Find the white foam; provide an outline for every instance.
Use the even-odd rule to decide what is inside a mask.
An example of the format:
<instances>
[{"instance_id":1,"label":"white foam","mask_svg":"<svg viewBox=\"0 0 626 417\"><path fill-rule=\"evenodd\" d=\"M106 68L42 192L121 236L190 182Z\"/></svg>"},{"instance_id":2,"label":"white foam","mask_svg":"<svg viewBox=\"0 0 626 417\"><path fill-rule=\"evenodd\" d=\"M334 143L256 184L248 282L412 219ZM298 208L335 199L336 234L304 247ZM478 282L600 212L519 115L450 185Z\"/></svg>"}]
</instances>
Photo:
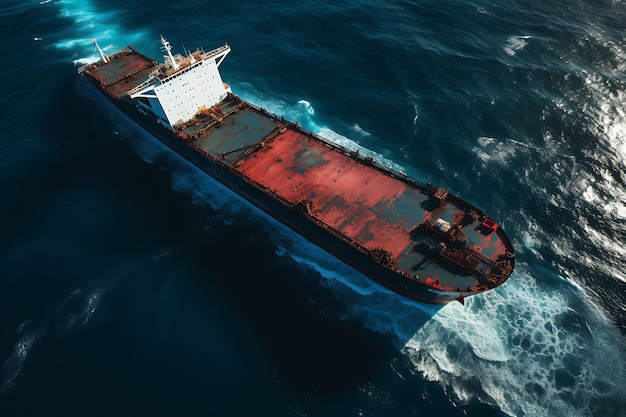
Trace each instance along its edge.
<instances>
[{"instance_id":1,"label":"white foam","mask_svg":"<svg viewBox=\"0 0 626 417\"><path fill-rule=\"evenodd\" d=\"M525 48L529 42L531 38L530 36L512 36L507 39L507 44L503 48L507 54L511 56L515 55L519 51Z\"/></svg>"},{"instance_id":2,"label":"white foam","mask_svg":"<svg viewBox=\"0 0 626 417\"><path fill-rule=\"evenodd\" d=\"M413 126L415 133L417 130L419 118L419 111L420 109L418 104L416 103L418 102L412 102L413 107L414 111Z\"/></svg>"},{"instance_id":3,"label":"white foam","mask_svg":"<svg viewBox=\"0 0 626 417\"><path fill-rule=\"evenodd\" d=\"M519 142L514 141L511 139L502 140L491 137L479 137L477 140L478 146L473 147L472 150L483 163L482 165L484 170L487 170L487 165L490 163L496 163L501 165L505 165L509 164L511 160L520 150Z\"/></svg>"},{"instance_id":4,"label":"white foam","mask_svg":"<svg viewBox=\"0 0 626 417\"><path fill-rule=\"evenodd\" d=\"M313 118L315 111L310 102L306 100L298 100L295 104L291 104L277 98L269 97L264 93L259 91L251 84L245 82L232 85L234 92L245 100L255 105L265 109L272 113L282 116L289 120L297 123L309 130L314 131L319 128Z\"/></svg>"},{"instance_id":5,"label":"white foam","mask_svg":"<svg viewBox=\"0 0 626 417\"><path fill-rule=\"evenodd\" d=\"M3 372L5 376L2 387L10 390L15 384L23 368L24 364L30 355L32 350L49 330L49 323L60 319L65 332L75 327L78 322L82 325L87 324L96 311L104 290L99 288L92 291L81 304L80 311L73 311L75 300L78 300L83 292L80 288L75 288L61 301L53 308L45 313L42 320L30 319L20 324L16 330L18 337L12 352L2 365Z\"/></svg>"},{"instance_id":6,"label":"white foam","mask_svg":"<svg viewBox=\"0 0 626 417\"><path fill-rule=\"evenodd\" d=\"M103 289L97 289L91 293L87 299L82 312L82 325L86 324L91 318L95 312L100 302L101 297L103 293Z\"/></svg>"},{"instance_id":7,"label":"white foam","mask_svg":"<svg viewBox=\"0 0 626 417\"><path fill-rule=\"evenodd\" d=\"M480 146L484 148L494 143L495 142L495 138L491 137L479 137L477 140Z\"/></svg>"},{"instance_id":8,"label":"white foam","mask_svg":"<svg viewBox=\"0 0 626 417\"><path fill-rule=\"evenodd\" d=\"M93 46L92 39L96 38L102 50L106 53L113 53L122 46L135 43L145 36L143 32L129 33L124 33L117 22L117 16L115 12L97 12L90 0L63 0L54 3L60 5L60 15L74 22L76 37L71 39L62 39L55 44L56 48L73 50L82 56L74 60L74 65L82 65L88 63L96 62L100 57Z\"/></svg>"},{"instance_id":9,"label":"white foam","mask_svg":"<svg viewBox=\"0 0 626 417\"><path fill-rule=\"evenodd\" d=\"M19 325L18 330L19 338L15 344L12 352L9 357L5 360L2 367L5 378L3 382L3 389L9 389L13 387L17 378L21 371L24 363L29 355L32 349L40 339L42 336L43 332L36 328L32 330L26 330L31 327L32 319Z\"/></svg>"},{"instance_id":10,"label":"white foam","mask_svg":"<svg viewBox=\"0 0 626 417\"><path fill-rule=\"evenodd\" d=\"M304 100L300 100L299 99L298 104L302 104L305 108L309 115L311 115L311 116L315 114L314 108L311 105L309 101Z\"/></svg>"},{"instance_id":11,"label":"white foam","mask_svg":"<svg viewBox=\"0 0 626 417\"><path fill-rule=\"evenodd\" d=\"M588 185L584 191L583 190L582 196L587 203L592 203L598 200L598 195L594 189L590 184L589 187Z\"/></svg>"},{"instance_id":12,"label":"white foam","mask_svg":"<svg viewBox=\"0 0 626 417\"><path fill-rule=\"evenodd\" d=\"M371 136L371 134L367 131L362 128L358 123L354 123L351 129L363 137Z\"/></svg>"},{"instance_id":13,"label":"white foam","mask_svg":"<svg viewBox=\"0 0 626 417\"><path fill-rule=\"evenodd\" d=\"M80 66L84 65L91 64L98 62L100 58L95 56L91 57L86 57L73 60L73 64L76 66Z\"/></svg>"},{"instance_id":14,"label":"white foam","mask_svg":"<svg viewBox=\"0 0 626 417\"><path fill-rule=\"evenodd\" d=\"M405 346L404 351L415 367L427 379L440 382L444 387L451 387L456 397L464 401L478 397L483 401L497 404L506 414L532 416L559 416L586 415L593 406L592 399L606 396L607 400L619 397L621 390L620 383L626 375L623 362L612 363L609 358L622 357L623 341L617 340L605 320L588 305L579 305L580 298L569 295L578 291L571 287L565 293L564 288L552 289L539 287L526 265L518 265L516 271L505 285L495 290L467 299L465 308L455 304L448 305L423 326ZM598 383L604 386L603 393L597 390ZM572 397L575 401L563 400Z\"/></svg>"},{"instance_id":15,"label":"white foam","mask_svg":"<svg viewBox=\"0 0 626 417\"><path fill-rule=\"evenodd\" d=\"M245 83L240 86L242 91L236 91L242 98L273 113L298 123L306 129L315 133L326 139L344 147L348 149L370 157L377 162L400 173L405 173L405 168L399 165L380 154L362 146L352 139L340 134L328 127L319 124L314 118L315 112L314 108L309 101L303 99L298 101L296 106L291 106L280 100L265 97L249 84ZM363 130L359 131L353 128L355 131L363 136L369 135L369 133Z\"/></svg>"}]
</instances>

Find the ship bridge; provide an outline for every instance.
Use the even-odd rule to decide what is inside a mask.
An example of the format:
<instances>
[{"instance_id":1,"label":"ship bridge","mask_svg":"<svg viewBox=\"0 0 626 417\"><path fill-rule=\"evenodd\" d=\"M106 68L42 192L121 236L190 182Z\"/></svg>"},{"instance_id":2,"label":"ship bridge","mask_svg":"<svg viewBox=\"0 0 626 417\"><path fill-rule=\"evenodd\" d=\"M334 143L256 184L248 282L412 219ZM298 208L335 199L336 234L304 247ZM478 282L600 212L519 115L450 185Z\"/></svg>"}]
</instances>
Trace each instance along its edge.
<instances>
[{"instance_id":1,"label":"ship bridge","mask_svg":"<svg viewBox=\"0 0 626 417\"><path fill-rule=\"evenodd\" d=\"M137 105L140 111L153 113L161 124L170 129L189 120L202 108L210 108L224 99L231 90L229 86L223 83L218 67L230 51L230 47L226 44L209 52L199 50L186 56L172 55L170 44L161 36L163 48L167 54L164 63L160 65L152 72L147 80L128 91L130 98L137 100Z\"/></svg>"}]
</instances>

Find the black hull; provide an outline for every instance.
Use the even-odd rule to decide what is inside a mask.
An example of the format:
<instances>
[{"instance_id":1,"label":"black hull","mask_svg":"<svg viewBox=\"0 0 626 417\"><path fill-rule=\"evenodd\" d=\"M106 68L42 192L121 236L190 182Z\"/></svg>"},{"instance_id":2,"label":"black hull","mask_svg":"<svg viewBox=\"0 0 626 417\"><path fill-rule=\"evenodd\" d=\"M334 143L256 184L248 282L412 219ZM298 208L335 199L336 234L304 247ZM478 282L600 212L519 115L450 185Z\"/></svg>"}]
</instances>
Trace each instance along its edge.
<instances>
[{"instance_id":1,"label":"black hull","mask_svg":"<svg viewBox=\"0 0 626 417\"><path fill-rule=\"evenodd\" d=\"M137 111L130 101L116 99L105 95L118 111L156 139L234 192L327 252L384 287L411 300L433 304L446 304L453 301L462 301L466 296L475 295L478 291L467 292L440 290L411 279L385 266L372 258L370 254L361 250L333 233L326 230L299 211L280 202L264 190L256 187L227 165L211 158L197 149L190 146L167 129L159 125L154 117L144 115Z\"/></svg>"},{"instance_id":2,"label":"black hull","mask_svg":"<svg viewBox=\"0 0 626 417\"><path fill-rule=\"evenodd\" d=\"M222 82L218 67L230 48L226 45L209 52L197 51L186 57L169 55L167 63L161 65L129 46L95 63L81 67L78 72L128 118L184 158L240 196L324 250L391 291L417 301L443 304L492 289L504 283L514 268L515 256L513 246L500 225L479 209L444 189L430 184L423 184L379 164L372 159L338 145L301 128L297 125L257 107L230 93L230 88ZM162 38L163 47L170 51L169 44Z\"/></svg>"}]
</instances>

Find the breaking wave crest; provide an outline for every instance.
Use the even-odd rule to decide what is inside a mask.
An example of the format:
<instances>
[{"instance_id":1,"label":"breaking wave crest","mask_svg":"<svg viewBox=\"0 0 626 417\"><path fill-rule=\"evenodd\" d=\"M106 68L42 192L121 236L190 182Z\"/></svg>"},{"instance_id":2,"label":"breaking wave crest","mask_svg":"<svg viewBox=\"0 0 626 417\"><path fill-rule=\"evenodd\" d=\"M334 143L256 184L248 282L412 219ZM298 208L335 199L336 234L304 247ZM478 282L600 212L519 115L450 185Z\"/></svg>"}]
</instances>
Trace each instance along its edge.
<instances>
[{"instance_id":1,"label":"breaking wave crest","mask_svg":"<svg viewBox=\"0 0 626 417\"><path fill-rule=\"evenodd\" d=\"M298 123L306 129L322 137L346 148L372 158L377 162L398 172L405 173L405 168L380 154L361 146L354 140L338 133L332 129L326 126L320 125L314 117L315 113L314 108L308 100L299 100L295 105L291 105L281 100L266 97L248 83L244 83L239 86L239 91L233 91L244 99L254 104L264 108L273 113ZM370 135L355 123L352 130L362 136Z\"/></svg>"}]
</instances>

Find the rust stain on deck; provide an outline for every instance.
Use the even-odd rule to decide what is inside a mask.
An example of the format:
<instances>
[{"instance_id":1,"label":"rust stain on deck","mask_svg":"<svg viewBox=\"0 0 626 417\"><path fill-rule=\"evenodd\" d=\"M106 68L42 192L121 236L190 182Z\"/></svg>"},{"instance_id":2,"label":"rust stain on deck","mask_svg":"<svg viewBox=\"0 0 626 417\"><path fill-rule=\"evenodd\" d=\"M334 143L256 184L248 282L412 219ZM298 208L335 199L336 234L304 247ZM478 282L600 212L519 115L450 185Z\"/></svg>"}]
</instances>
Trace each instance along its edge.
<instances>
[{"instance_id":1,"label":"rust stain on deck","mask_svg":"<svg viewBox=\"0 0 626 417\"><path fill-rule=\"evenodd\" d=\"M409 231L396 222L379 216L374 210L375 207L389 207L407 188L404 184L368 166L354 160L348 156L337 152L319 143L296 131L288 129L247 159L240 161L237 165L238 170L293 204L304 199L310 200L312 204L311 215L331 226L369 249L383 247L395 257L399 256L411 241Z\"/></svg>"}]
</instances>

